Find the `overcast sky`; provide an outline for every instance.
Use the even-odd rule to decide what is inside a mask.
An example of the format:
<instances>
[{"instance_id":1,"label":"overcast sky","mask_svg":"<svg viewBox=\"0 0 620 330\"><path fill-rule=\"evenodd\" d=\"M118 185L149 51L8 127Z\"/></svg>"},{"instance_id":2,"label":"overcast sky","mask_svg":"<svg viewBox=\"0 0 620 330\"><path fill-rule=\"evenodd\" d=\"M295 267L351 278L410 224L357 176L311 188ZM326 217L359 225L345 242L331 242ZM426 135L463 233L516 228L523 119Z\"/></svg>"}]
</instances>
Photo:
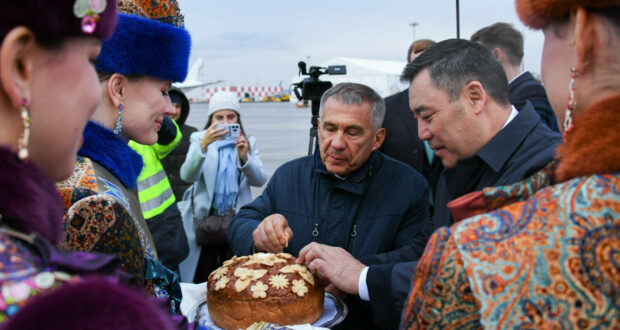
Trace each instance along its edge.
<instances>
[{"instance_id":1,"label":"overcast sky","mask_svg":"<svg viewBox=\"0 0 620 330\"><path fill-rule=\"evenodd\" d=\"M355 57L369 59L405 61L407 48L413 40L413 29L409 23L418 22L415 32L416 39L428 38L437 41L456 37L456 0L318 0L296 1L266 0L260 1L246 0L232 1L198 0L178 0L185 17L185 25L192 35L193 43L190 64L200 57L204 59L203 78L208 81L223 80L232 85L277 85L281 82L287 89L291 77L297 74L297 62L301 60L308 61L310 65L317 65L333 57ZM479 28L501 21L511 23L524 34L525 40L524 68L539 73L543 38L541 31L531 31L521 24L514 9L514 0L460 0L460 38L468 38Z\"/></svg>"}]
</instances>

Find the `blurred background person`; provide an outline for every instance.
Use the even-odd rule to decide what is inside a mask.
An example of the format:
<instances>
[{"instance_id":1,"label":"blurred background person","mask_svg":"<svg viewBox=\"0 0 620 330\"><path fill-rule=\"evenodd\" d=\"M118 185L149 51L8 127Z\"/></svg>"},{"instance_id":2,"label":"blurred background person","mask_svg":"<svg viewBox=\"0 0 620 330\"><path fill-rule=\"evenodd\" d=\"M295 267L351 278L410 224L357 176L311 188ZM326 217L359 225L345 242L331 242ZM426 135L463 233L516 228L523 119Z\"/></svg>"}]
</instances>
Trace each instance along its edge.
<instances>
[{"instance_id":1,"label":"blurred background person","mask_svg":"<svg viewBox=\"0 0 620 330\"><path fill-rule=\"evenodd\" d=\"M554 131L559 132L559 129L556 118L548 100L545 89L541 83L528 71L521 71L521 65L524 53L523 40L523 35L510 24L499 22L483 28L479 30L472 35L471 40L480 44L487 48L500 63L505 71L509 84L509 95L510 101L519 111L524 107L526 102L529 101L539 115L542 122Z\"/></svg>"},{"instance_id":2,"label":"blurred background person","mask_svg":"<svg viewBox=\"0 0 620 330\"><path fill-rule=\"evenodd\" d=\"M165 170L174 194L176 201L182 201L184 191L192 184L182 180L180 176L180 169L186 157L190 143L190 135L198 130L197 128L185 124L190 112L190 102L181 90L173 87L169 90L169 94L174 110L170 116L176 123L180 130L182 135L181 140L178 144L161 162Z\"/></svg>"},{"instance_id":3,"label":"blurred background person","mask_svg":"<svg viewBox=\"0 0 620 330\"><path fill-rule=\"evenodd\" d=\"M474 328L618 328L620 324L619 292L620 274L618 255L620 248L620 157L620 60L620 1L604 1L516 0L518 17L529 27L542 30L545 36L541 64L543 81L556 116L563 124L564 140L557 152L558 160L526 180L513 185L491 188L468 195L469 209L461 217L488 211L435 232L418 264L408 302L404 310L401 328L441 328L458 325Z\"/></svg>"},{"instance_id":4,"label":"blurred background person","mask_svg":"<svg viewBox=\"0 0 620 330\"><path fill-rule=\"evenodd\" d=\"M409 165L423 175L428 182L431 189L430 197L431 203L430 211L432 216L434 208L434 195L439 177L444 167L441 161L434 156L434 152L428 145L428 143L421 140L418 135L418 126L417 121L409 105L409 88L385 98L386 112L383 126L386 130L386 136L382 146L378 149L385 154ZM407 63L411 63L416 58L423 53L426 49L435 44L434 41L427 39L421 39L413 42L410 46L407 53Z\"/></svg>"},{"instance_id":5,"label":"blurred background person","mask_svg":"<svg viewBox=\"0 0 620 330\"><path fill-rule=\"evenodd\" d=\"M413 42L408 49L407 56L407 63L410 63L416 58L424 51L428 48L436 43L435 41L428 39L418 39Z\"/></svg>"},{"instance_id":6,"label":"blurred background person","mask_svg":"<svg viewBox=\"0 0 620 330\"><path fill-rule=\"evenodd\" d=\"M233 255L226 241L226 228L222 228L218 235L222 240L215 240L202 247L196 244L196 234L194 228L194 217L205 218L211 215L232 215L244 205L252 201L251 186L261 187L268 177L260 158L256 140L253 136L246 135L240 117L240 106L236 94L227 92L219 92L212 97L209 104L209 117L204 129L191 134L189 150L180 172L181 178L188 182L193 182L192 186L184 193L183 220L190 244L190 255L179 267L183 281L199 283L207 280L209 274ZM221 124L240 124L241 134L235 139L225 139L228 129Z\"/></svg>"}]
</instances>

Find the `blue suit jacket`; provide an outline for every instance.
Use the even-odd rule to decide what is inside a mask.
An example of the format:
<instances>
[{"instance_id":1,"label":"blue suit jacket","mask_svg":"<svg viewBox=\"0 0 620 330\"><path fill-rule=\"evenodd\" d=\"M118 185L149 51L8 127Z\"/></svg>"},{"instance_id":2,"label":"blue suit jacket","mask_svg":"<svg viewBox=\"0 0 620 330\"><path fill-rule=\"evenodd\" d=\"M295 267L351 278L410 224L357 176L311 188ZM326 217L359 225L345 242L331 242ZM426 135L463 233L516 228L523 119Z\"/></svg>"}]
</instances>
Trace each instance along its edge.
<instances>
[{"instance_id":1,"label":"blue suit jacket","mask_svg":"<svg viewBox=\"0 0 620 330\"><path fill-rule=\"evenodd\" d=\"M454 169L445 169L438 183L433 227L447 226L451 225L451 217L446 205L451 200L467 193L488 187L514 183L537 171L553 159L557 145L561 142L561 136L544 125L530 103L526 104L515 118L494 137L473 157L459 161ZM398 256L393 253L379 255L363 261L370 265L367 278L371 306L376 323L395 328L398 324L402 308L410 289L411 281L417 259L414 254L402 254Z\"/></svg>"}]
</instances>

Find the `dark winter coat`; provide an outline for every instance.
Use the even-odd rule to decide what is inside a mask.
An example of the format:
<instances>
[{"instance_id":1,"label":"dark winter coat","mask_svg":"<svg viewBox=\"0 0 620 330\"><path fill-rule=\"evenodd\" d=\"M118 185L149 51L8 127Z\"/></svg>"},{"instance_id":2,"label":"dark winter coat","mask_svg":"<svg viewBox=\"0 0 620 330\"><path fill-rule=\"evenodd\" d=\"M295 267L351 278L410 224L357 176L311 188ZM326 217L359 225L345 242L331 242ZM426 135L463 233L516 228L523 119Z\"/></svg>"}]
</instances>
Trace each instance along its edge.
<instances>
[{"instance_id":1,"label":"dark winter coat","mask_svg":"<svg viewBox=\"0 0 620 330\"><path fill-rule=\"evenodd\" d=\"M401 255L417 260L427 241L429 228L428 199L428 185L423 177L410 167L375 150L361 168L344 180L338 178L327 171L318 153L286 163L276 171L262 195L241 209L232 221L228 231L228 240L236 255L246 255L252 252L252 233L264 218L275 213L283 214L294 234L285 251L297 256L301 248L311 242L315 242L343 248L363 262L380 254L386 262ZM344 325L345 328L369 328L372 324L372 315L369 305L357 297L350 296L347 302L351 311Z\"/></svg>"},{"instance_id":2,"label":"dark winter coat","mask_svg":"<svg viewBox=\"0 0 620 330\"><path fill-rule=\"evenodd\" d=\"M357 258L386 252L400 248L420 238L420 253L425 244L428 224L428 186L422 176L408 167L378 152L373 152L365 164L344 181L327 172L318 154L297 159L283 165L274 174L262 195L246 206L242 207L231 223L228 232L228 239L236 255L246 255L252 252L252 232L265 217L278 212L285 217L294 234L285 251L295 255L308 243L315 242L345 248Z\"/></svg>"}]
</instances>

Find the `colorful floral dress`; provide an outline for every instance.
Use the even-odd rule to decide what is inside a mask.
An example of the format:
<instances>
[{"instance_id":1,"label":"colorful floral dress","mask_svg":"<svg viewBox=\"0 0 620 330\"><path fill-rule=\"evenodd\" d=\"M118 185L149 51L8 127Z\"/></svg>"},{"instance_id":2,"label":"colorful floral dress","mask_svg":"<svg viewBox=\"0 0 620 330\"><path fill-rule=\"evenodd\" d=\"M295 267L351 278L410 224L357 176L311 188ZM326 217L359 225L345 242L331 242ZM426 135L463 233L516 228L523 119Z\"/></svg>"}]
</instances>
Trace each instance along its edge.
<instances>
[{"instance_id":1,"label":"colorful floral dress","mask_svg":"<svg viewBox=\"0 0 620 330\"><path fill-rule=\"evenodd\" d=\"M4 322L7 318L16 314L27 302L32 297L39 294L42 291L54 288L64 283L77 282L82 278L51 268L42 268L37 261L28 244L12 238L4 233L0 233L0 323Z\"/></svg>"},{"instance_id":2,"label":"colorful floral dress","mask_svg":"<svg viewBox=\"0 0 620 330\"><path fill-rule=\"evenodd\" d=\"M92 253L60 251L54 246L62 232L62 203L53 183L42 170L29 160L21 161L12 151L0 146L0 324L15 315L34 297L45 291L51 290L67 283L81 282L88 275L101 275L119 278L118 260L112 256Z\"/></svg>"}]
</instances>

